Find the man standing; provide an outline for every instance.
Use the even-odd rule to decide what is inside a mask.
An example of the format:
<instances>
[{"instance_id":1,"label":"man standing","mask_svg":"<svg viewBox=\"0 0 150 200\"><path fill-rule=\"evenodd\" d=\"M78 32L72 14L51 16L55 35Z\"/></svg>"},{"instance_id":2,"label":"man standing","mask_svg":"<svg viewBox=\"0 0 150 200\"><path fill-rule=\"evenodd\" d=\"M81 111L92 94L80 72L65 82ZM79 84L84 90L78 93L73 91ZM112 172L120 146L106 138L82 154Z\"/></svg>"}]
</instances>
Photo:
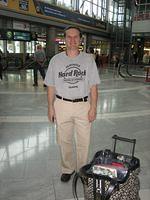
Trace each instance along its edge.
<instances>
[{"instance_id":1,"label":"man standing","mask_svg":"<svg viewBox=\"0 0 150 200\"><path fill-rule=\"evenodd\" d=\"M44 50L43 50L41 45L37 45L37 49L34 55L35 62L34 69L34 82L33 86L38 86L38 69L44 81L45 75L44 64L46 60L46 58ZM45 83L43 86L45 87Z\"/></svg>"},{"instance_id":2,"label":"man standing","mask_svg":"<svg viewBox=\"0 0 150 200\"><path fill-rule=\"evenodd\" d=\"M65 29L64 35L66 46L66 51L60 53L56 55L51 59L45 79L45 83L48 87L48 117L51 122L56 121L57 129L57 141L60 146L61 158L61 166L62 170L61 181L66 182L70 180L71 176L75 170L79 170L81 166L85 165L87 162L89 146L90 142L91 122L95 120L96 116L97 102L97 86L100 82L99 76L97 70L96 64L92 55L79 51L79 47L81 40L82 35L80 29L74 26L70 26ZM76 154L76 158L74 161L73 150L73 137L75 133Z\"/></svg>"}]
</instances>

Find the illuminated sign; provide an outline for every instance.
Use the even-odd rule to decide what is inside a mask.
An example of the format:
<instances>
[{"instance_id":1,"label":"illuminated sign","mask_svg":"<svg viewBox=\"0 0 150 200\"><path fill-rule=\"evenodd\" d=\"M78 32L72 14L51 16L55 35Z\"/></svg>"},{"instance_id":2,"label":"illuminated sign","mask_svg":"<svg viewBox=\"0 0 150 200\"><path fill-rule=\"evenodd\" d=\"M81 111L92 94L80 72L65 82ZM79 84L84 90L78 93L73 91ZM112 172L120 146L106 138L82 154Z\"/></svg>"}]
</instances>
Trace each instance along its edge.
<instances>
[{"instance_id":1,"label":"illuminated sign","mask_svg":"<svg viewBox=\"0 0 150 200\"><path fill-rule=\"evenodd\" d=\"M7 40L12 40L13 38L13 32L11 31L6 31L6 36Z\"/></svg>"},{"instance_id":2,"label":"illuminated sign","mask_svg":"<svg viewBox=\"0 0 150 200\"><path fill-rule=\"evenodd\" d=\"M0 32L0 39L3 40L13 40L13 31L9 30L5 30L1 29Z\"/></svg>"},{"instance_id":3,"label":"illuminated sign","mask_svg":"<svg viewBox=\"0 0 150 200\"><path fill-rule=\"evenodd\" d=\"M14 31L14 40L19 41L30 41L31 40L31 36L30 32L24 32L18 31Z\"/></svg>"},{"instance_id":4,"label":"illuminated sign","mask_svg":"<svg viewBox=\"0 0 150 200\"><path fill-rule=\"evenodd\" d=\"M0 39L3 40L7 40L22 41L31 41L35 40L33 41L37 40L37 34L34 32L25 31L13 30L1 29L0 32Z\"/></svg>"}]
</instances>

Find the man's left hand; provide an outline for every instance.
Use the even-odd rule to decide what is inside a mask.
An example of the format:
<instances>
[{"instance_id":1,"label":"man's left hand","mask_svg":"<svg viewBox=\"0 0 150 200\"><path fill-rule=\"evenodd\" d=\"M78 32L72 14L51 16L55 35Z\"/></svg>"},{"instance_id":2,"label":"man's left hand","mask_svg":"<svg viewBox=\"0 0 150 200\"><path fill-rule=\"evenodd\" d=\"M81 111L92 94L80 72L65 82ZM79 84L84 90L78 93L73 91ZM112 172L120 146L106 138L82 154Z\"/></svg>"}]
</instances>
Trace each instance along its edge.
<instances>
[{"instance_id":1,"label":"man's left hand","mask_svg":"<svg viewBox=\"0 0 150 200\"><path fill-rule=\"evenodd\" d=\"M88 113L88 117L89 121L90 122L94 121L96 118L96 110L91 108Z\"/></svg>"}]
</instances>

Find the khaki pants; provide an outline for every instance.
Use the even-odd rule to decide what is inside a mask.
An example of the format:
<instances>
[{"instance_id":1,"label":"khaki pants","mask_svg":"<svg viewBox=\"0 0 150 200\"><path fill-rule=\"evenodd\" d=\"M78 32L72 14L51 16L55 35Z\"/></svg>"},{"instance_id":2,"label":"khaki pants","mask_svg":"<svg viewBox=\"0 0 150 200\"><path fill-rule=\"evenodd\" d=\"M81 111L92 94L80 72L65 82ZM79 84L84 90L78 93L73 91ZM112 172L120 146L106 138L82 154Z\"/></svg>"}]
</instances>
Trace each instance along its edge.
<instances>
[{"instance_id":1,"label":"khaki pants","mask_svg":"<svg viewBox=\"0 0 150 200\"><path fill-rule=\"evenodd\" d=\"M90 103L88 102L80 102L74 103L62 100L56 98L54 104L56 116L57 132L57 141L60 146L61 155L61 159L62 173L72 173L73 170L79 170L81 166L85 165L87 162L89 146L90 141L91 123L89 123L88 118L88 112L90 108ZM75 144L76 154L74 154L74 151L73 138L75 138ZM75 137L74 136L74 132L75 134L76 132Z\"/></svg>"}]
</instances>

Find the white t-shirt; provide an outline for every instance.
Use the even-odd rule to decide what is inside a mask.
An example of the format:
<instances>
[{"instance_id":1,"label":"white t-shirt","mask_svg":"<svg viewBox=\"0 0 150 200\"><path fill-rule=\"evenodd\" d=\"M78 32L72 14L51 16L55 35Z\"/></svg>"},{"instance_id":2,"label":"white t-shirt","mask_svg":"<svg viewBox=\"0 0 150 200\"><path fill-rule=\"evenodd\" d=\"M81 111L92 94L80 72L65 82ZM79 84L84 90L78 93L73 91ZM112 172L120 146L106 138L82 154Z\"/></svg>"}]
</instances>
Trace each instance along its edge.
<instances>
[{"instance_id":1,"label":"white t-shirt","mask_svg":"<svg viewBox=\"0 0 150 200\"><path fill-rule=\"evenodd\" d=\"M73 58L71 58L65 54L67 53L65 52L61 52L53 57L50 62L48 68L45 79L44 83L48 86L54 86L56 90L56 94L57 94L65 98L71 99L84 97L89 95L91 86L99 84L100 82L99 74L98 73L96 64L92 55L82 52L77 56Z\"/></svg>"}]
</instances>

